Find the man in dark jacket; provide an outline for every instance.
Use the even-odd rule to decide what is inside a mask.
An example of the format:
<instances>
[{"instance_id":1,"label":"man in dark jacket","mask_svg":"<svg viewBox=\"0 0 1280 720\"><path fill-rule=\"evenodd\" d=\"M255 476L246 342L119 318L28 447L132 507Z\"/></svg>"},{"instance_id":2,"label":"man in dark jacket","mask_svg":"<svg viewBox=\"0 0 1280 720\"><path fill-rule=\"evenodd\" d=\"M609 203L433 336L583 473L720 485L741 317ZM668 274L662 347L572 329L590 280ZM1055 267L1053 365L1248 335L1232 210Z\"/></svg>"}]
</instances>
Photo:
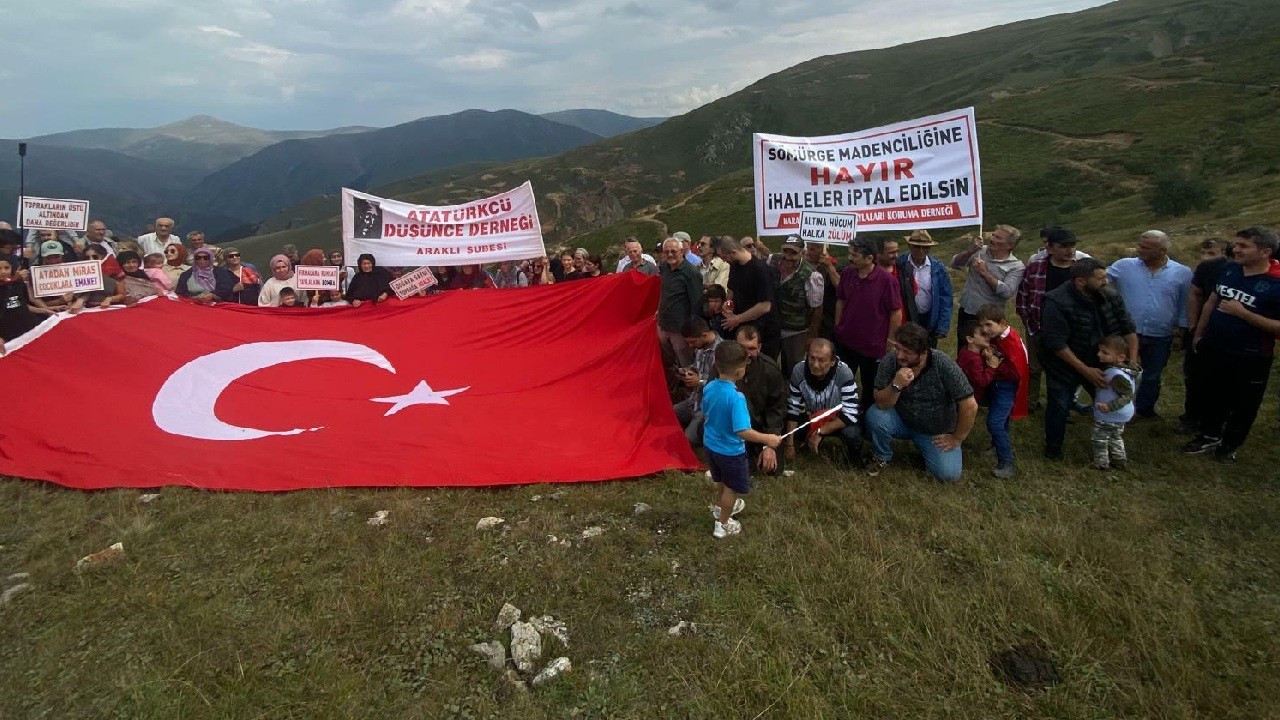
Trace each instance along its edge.
<instances>
[{"instance_id":1,"label":"man in dark jacket","mask_svg":"<svg viewBox=\"0 0 1280 720\"><path fill-rule=\"evenodd\" d=\"M788 384L776 362L771 358L762 355L760 334L753 325L742 325L737 331L736 340L746 351L748 362L745 375L736 385L746 398L752 429L767 434L781 434L787 416ZM763 473L780 476L784 470L782 460L775 449L752 443L747 443L747 453Z\"/></svg>"},{"instance_id":2,"label":"man in dark jacket","mask_svg":"<svg viewBox=\"0 0 1280 720\"><path fill-rule=\"evenodd\" d=\"M664 352L671 351L681 367L687 367L693 363L693 352L685 341L681 331L688 318L700 315L703 292L703 282L699 270L686 261L681 241L669 237L663 244L660 274L661 288L657 318L659 335Z\"/></svg>"},{"instance_id":3,"label":"man in dark jacket","mask_svg":"<svg viewBox=\"0 0 1280 720\"><path fill-rule=\"evenodd\" d=\"M1139 357L1136 327L1117 292L1107 288L1106 268L1094 258L1085 258L1075 262L1071 270L1071 280L1044 295L1041 330L1038 339L1041 344L1041 359L1047 380L1047 402L1045 418L1045 458L1060 460L1068 415L1074 404L1076 392L1081 385L1092 395L1096 389L1105 385L1097 354L1098 342L1110 335L1121 335L1127 340L1131 360Z\"/></svg>"}]
</instances>

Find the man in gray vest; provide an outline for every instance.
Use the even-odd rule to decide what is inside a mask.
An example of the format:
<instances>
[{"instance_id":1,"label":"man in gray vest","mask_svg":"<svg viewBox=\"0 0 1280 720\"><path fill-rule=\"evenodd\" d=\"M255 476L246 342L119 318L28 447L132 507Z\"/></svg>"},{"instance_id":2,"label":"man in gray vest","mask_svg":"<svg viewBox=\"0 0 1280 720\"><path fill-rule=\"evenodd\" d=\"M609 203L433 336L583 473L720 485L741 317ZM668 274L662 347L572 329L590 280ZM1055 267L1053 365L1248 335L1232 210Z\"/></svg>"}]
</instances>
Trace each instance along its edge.
<instances>
[{"instance_id":1,"label":"man in gray vest","mask_svg":"<svg viewBox=\"0 0 1280 720\"><path fill-rule=\"evenodd\" d=\"M776 295L781 326L782 350L782 371L788 375L805 357L805 349L809 340L818 336L822 321L824 294L824 283L822 274L803 257L804 244L798 236L790 236L783 245L779 265L779 283Z\"/></svg>"}]
</instances>

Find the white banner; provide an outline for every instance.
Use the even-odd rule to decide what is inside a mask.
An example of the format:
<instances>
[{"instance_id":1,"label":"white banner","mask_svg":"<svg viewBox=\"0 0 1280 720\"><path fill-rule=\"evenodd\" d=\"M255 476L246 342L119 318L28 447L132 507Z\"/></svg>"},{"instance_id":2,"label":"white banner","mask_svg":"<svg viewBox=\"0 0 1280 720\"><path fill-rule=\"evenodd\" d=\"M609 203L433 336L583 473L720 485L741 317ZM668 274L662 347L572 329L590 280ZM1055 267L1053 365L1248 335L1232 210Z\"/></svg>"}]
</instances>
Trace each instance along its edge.
<instances>
[{"instance_id":1,"label":"white banner","mask_svg":"<svg viewBox=\"0 0 1280 720\"><path fill-rule=\"evenodd\" d=\"M757 235L789 235L798 231L802 212L808 210L858 214L858 226L866 231L919 229L982 225L982 199L979 151L973 107L847 134L809 138L756 134L753 138Z\"/></svg>"},{"instance_id":2,"label":"white banner","mask_svg":"<svg viewBox=\"0 0 1280 720\"><path fill-rule=\"evenodd\" d=\"M405 299L437 284L438 280L428 267L422 267L391 281L390 286L400 299Z\"/></svg>"},{"instance_id":3,"label":"white banner","mask_svg":"<svg viewBox=\"0 0 1280 720\"><path fill-rule=\"evenodd\" d=\"M799 232L799 237L806 242L829 244L833 243L844 244L856 238L858 217L856 213L834 213L806 210L801 213Z\"/></svg>"},{"instance_id":4,"label":"white banner","mask_svg":"<svg viewBox=\"0 0 1280 720\"><path fill-rule=\"evenodd\" d=\"M439 207L412 205L347 189L342 189L342 208L344 251L350 259L364 253L372 253L381 266L451 266L492 263L541 257L546 253L531 183L526 182L522 186L495 196L459 205Z\"/></svg>"},{"instance_id":5,"label":"white banner","mask_svg":"<svg viewBox=\"0 0 1280 720\"><path fill-rule=\"evenodd\" d=\"M339 290L339 276L340 268L335 266L317 266L299 265L294 268L296 280L296 290L305 290L334 291Z\"/></svg>"},{"instance_id":6,"label":"white banner","mask_svg":"<svg viewBox=\"0 0 1280 720\"><path fill-rule=\"evenodd\" d=\"M31 279L35 296L40 297L58 296L71 293L82 293L103 290L104 286L100 262L95 260L31 266Z\"/></svg>"},{"instance_id":7,"label":"white banner","mask_svg":"<svg viewBox=\"0 0 1280 720\"><path fill-rule=\"evenodd\" d=\"M20 198L18 217L21 222L20 227L30 229L48 229L82 231L86 230L89 205L87 201L71 199L56 199L24 196Z\"/></svg>"}]
</instances>

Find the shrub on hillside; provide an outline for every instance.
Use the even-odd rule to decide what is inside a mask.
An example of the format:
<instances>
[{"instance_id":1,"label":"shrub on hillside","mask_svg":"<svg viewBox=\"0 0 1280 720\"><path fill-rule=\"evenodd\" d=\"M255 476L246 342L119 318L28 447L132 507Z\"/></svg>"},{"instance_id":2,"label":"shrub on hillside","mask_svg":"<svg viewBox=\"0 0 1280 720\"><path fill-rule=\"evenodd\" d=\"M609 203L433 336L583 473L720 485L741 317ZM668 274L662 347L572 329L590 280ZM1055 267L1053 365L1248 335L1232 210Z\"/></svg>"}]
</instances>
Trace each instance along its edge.
<instances>
[{"instance_id":1,"label":"shrub on hillside","mask_svg":"<svg viewBox=\"0 0 1280 720\"><path fill-rule=\"evenodd\" d=\"M1209 182L1202 177L1189 175L1180 171L1158 175L1155 180L1149 202L1153 212L1162 216L1182 216L1194 210L1207 210L1214 204L1213 189Z\"/></svg>"}]
</instances>

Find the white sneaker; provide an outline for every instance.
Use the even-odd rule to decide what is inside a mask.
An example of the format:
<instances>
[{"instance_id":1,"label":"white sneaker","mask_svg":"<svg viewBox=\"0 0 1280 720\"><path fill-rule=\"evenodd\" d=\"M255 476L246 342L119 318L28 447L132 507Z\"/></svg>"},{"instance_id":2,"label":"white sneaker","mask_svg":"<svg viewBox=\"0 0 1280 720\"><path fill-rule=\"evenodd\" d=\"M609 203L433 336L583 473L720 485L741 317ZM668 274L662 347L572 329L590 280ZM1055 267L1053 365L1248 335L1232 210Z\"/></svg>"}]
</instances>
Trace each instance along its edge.
<instances>
[{"instance_id":1,"label":"white sneaker","mask_svg":"<svg viewBox=\"0 0 1280 720\"><path fill-rule=\"evenodd\" d=\"M742 498L736 498L731 513L731 517L739 514L745 509L745 500ZM714 519L719 520L720 510L719 505L711 505L711 514Z\"/></svg>"},{"instance_id":2,"label":"white sneaker","mask_svg":"<svg viewBox=\"0 0 1280 720\"><path fill-rule=\"evenodd\" d=\"M728 523L724 524L718 521L714 522L713 537L717 539L721 539L731 535L736 535L741 533L742 527L740 522L730 519Z\"/></svg>"}]
</instances>

